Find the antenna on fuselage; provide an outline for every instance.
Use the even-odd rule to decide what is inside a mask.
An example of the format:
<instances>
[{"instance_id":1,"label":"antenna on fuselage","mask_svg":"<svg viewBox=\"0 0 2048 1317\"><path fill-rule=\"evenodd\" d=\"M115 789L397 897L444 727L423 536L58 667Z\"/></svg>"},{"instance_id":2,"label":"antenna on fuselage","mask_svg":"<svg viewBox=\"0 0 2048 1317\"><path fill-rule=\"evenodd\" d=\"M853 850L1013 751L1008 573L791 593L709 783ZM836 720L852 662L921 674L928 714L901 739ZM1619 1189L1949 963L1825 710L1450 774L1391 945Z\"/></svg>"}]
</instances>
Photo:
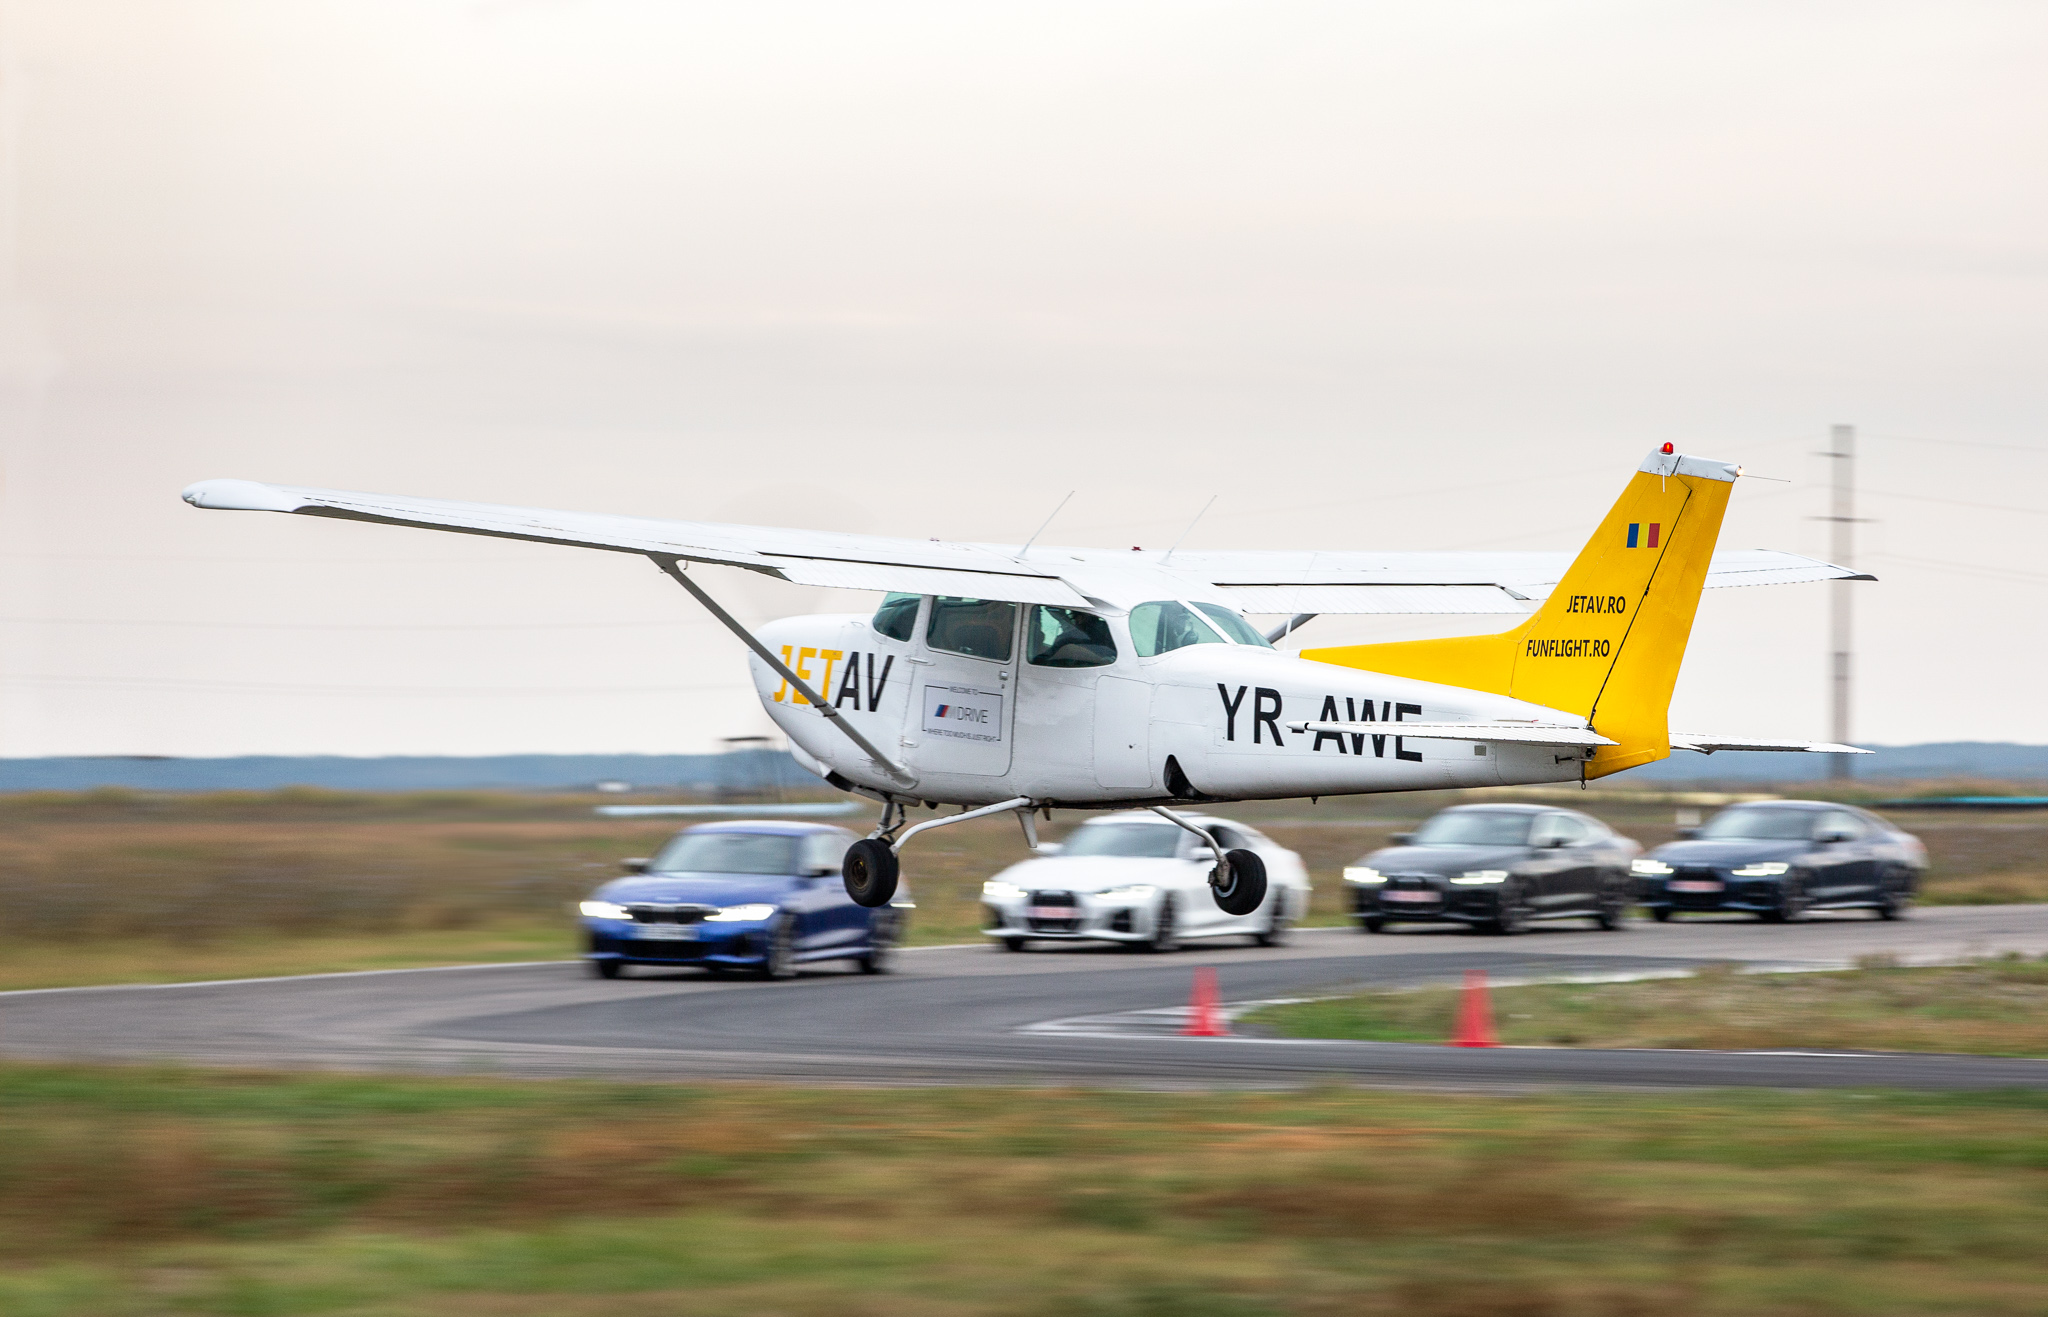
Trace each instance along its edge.
<instances>
[{"instance_id":1,"label":"antenna on fuselage","mask_svg":"<svg viewBox=\"0 0 2048 1317\"><path fill-rule=\"evenodd\" d=\"M1161 560L1162 565L1169 560L1180 545L1192 531L1196 525L1219 498L1219 494L1211 497L1175 541Z\"/></svg>"},{"instance_id":2,"label":"antenna on fuselage","mask_svg":"<svg viewBox=\"0 0 2048 1317\"><path fill-rule=\"evenodd\" d=\"M1035 541L1049 526L1058 513L1074 495L1078 490L1071 490L1052 511L1041 525L1020 549L1015 558L1022 559Z\"/></svg>"}]
</instances>

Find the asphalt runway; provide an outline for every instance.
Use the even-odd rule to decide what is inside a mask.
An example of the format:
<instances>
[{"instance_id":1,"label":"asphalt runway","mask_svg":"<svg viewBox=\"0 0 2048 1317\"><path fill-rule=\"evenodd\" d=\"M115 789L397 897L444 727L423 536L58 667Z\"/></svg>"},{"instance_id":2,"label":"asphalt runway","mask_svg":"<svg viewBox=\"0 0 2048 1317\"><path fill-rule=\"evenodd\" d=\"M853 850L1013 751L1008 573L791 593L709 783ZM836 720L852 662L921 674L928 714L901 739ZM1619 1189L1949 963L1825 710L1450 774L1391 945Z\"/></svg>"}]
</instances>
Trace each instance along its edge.
<instances>
[{"instance_id":1,"label":"asphalt runway","mask_svg":"<svg viewBox=\"0 0 2048 1317\"><path fill-rule=\"evenodd\" d=\"M1924 964L2009 951L2048 954L2048 905L1925 909L1903 923L1882 923L1860 913L1773 927L1743 920L1637 923L1611 934L1559 924L1508 940L1446 930L1366 936L1347 930L1304 930L1287 948L1203 947L1163 958L1083 946L1014 954L983 946L906 951L895 974L874 978L827 965L794 982L764 983L684 972L603 982L562 963L0 994L0 1054L16 1058L185 1062L216 1065L655 1079L749 1079L860 1084L1071 1084L1126 1087L1289 1086L1322 1080L1421 1088L1526 1088L1543 1086L2004 1088L2048 1085L2048 1061L1936 1055L1507 1048L1487 1050L1356 1042L1181 1038L1176 1032L1196 966L1215 966L1227 1004L1318 994L1351 985L1407 986L1454 980L1475 967L1499 979L1660 974L1723 960L1789 968L1826 968L1879 952Z\"/></svg>"}]
</instances>

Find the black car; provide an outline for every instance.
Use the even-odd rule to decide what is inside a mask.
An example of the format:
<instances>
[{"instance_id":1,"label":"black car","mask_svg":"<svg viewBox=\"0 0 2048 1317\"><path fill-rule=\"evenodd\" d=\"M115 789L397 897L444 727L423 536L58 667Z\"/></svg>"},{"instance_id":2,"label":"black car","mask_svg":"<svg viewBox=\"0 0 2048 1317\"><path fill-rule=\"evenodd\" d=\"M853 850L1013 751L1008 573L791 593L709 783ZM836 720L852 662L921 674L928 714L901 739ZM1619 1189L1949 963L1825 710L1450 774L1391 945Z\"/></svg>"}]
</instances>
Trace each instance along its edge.
<instances>
[{"instance_id":1,"label":"black car","mask_svg":"<svg viewBox=\"0 0 2048 1317\"><path fill-rule=\"evenodd\" d=\"M1920 841L1867 811L1829 802L1776 801L1732 806L1633 863L1640 901L1659 922L1685 910L1749 912L1774 923L1797 919L1810 909L1870 909L1886 920L1905 916L1927 865Z\"/></svg>"},{"instance_id":2,"label":"black car","mask_svg":"<svg viewBox=\"0 0 2048 1317\"><path fill-rule=\"evenodd\" d=\"M1532 920L1591 917L1604 929L1620 928L1631 897L1630 864L1641 848L1585 814L1550 807L1502 804L1453 807L1436 814L1413 833L1394 835L1395 846L1372 852L1343 872L1355 919L1363 932L1378 933L1392 922L1452 922L1503 934L1519 932Z\"/></svg>"}]
</instances>

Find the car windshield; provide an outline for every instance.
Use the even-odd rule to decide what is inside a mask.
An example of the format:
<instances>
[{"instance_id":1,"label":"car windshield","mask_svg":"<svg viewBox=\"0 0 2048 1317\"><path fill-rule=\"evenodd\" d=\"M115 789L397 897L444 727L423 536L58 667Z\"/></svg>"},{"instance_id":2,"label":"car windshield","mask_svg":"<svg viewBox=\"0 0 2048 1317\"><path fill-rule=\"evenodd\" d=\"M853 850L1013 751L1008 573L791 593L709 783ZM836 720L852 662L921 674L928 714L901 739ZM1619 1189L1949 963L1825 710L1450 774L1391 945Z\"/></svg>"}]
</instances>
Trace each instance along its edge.
<instances>
[{"instance_id":1,"label":"car windshield","mask_svg":"<svg viewBox=\"0 0 2048 1317\"><path fill-rule=\"evenodd\" d=\"M1744 807L1724 811L1711 818L1695 835L1707 839L1805 840L1811 837L1818 812L1792 809Z\"/></svg>"},{"instance_id":2,"label":"car windshield","mask_svg":"<svg viewBox=\"0 0 2048 1317\"><path fill-rule=\"evenodd\" d=\"M1096 856L1170 858L1176 854L1182 832L1178 827L1168 824L1131 823L1127 824L1090 824L1077 829L1066 841L1060 853L1065 856Z\"/></svg>"},{"instance_id":3,"label":"car windshield","mask_svg":"<svg viewBox=\"0 0 2048 1317\"><path fill-rule=\"evenodd\" d=\"M1519 846L1526 843L1533 816L1528 814L1482 810L1454 810L1440 813L1427 821L1416 831L1412 844L1426 846L1476 845Z\"/></svg>"},{"instance_id":4,"label":"car windshield","mask_svg":"<svg viewBox=\"0 0 2048 1317\"><path fill-rule=\"evenodd\" d=\"M797 837L733 832L686 832L672 839L648 865L651 872L691 872L782 875L796 872Z\"/></svg>"}]
</instances>

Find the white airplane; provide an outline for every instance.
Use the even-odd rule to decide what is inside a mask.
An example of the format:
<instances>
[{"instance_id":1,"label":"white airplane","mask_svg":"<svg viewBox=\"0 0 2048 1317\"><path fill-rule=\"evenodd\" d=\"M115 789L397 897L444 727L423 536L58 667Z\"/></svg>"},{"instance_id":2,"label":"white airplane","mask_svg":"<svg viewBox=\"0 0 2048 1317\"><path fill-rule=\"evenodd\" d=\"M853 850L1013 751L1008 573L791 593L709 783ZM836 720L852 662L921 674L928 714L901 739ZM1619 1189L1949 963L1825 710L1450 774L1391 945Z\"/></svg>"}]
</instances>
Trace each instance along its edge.
<instances>
[{"instance_id":1,"label":"white airplane","mask_svg":"<svg viewBox=\"0 0 2048 1317\"><path fill-rule=\"evenodd\" d=\"M1665 716L1702 588L1868 577L1789 552L1713 550L1739 466L1675 453L1669 443L1647 457L1578 557L1533 552L1154 552L958 543L576 513L218 480L194 483L182 495L193 507L295 513L603 549L648 557L747 645L756 691L802 765L836 787L883 803L879 826L848 852L843 881L856 902L879 907L896 892L899 851L916 833L1011 811L1035 851L1035 815L1055 808L1150 808L1201 838L1215 858L1213 897L1227 914L1251 914L1265 897L1265 869L1256 853L1225 849L1176 804L1593 780L1688 748L1864 753L1843 744L1669 732ZM710 596L689 563L738 567L806 585L888 592L875 614L789 617L750 633ZM1271 643L1320 613L1521 614L1499 634L1278 652ZM1248 624L1244 612L1293 616L1268 636ZM913 803L962 811L909 824Z\"/></svg>"}]
</instances>

